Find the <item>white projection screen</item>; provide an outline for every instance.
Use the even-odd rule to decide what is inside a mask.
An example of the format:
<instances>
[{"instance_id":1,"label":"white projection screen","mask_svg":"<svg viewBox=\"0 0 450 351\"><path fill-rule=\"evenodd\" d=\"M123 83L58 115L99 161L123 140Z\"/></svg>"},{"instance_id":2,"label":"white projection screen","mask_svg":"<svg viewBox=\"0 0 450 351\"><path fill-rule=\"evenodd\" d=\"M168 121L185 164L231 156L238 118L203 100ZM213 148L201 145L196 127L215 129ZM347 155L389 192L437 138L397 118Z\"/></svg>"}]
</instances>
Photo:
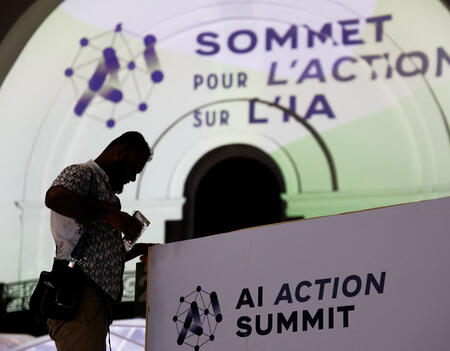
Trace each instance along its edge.
<instances>
[{"instance_id":1,"label":"white projection screen","mask_svg":"<svg viewBox=\"0 0 450 351\"><path fill-rule=\"evenodd\" d=\"M152 222L142 241L165 242L168 222L186 221L190 176L204 158L223 147L253 150L268 160L282 185L279 193L284 219L316 217L389 205L450 196L449 100L450 82L449 12L443 2L435 0L250 1L176 0L170 1L66 0L46 17L27 42L2 84L0 90L2 195L0 201L1 240L4 244L0 258L0 281L7 282L37 278L39 272L50 267L54 251L49 225L49 212L44 205L44 195L51 182L65 166L95 158L112 139L129 130L139 130L154 148L154 157L134 183L127 186L121 197L124 210L140 209Z\"/></svg>"}]
</instances>

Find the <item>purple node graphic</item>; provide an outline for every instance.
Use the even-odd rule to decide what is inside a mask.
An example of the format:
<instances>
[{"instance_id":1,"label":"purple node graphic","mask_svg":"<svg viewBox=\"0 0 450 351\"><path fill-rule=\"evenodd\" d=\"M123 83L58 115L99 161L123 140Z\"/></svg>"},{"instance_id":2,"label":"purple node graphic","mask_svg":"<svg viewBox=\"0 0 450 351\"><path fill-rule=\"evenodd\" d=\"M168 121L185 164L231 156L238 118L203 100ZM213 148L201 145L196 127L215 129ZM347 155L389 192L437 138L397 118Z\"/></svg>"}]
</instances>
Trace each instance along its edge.
<instances>
[{"instance_id":1,"label":"purple node graphic","mask_svg":"<svg viewBox=\"0 0 450 351\"><path fill-rule=\"evenodd\" d=\"M121 101L123 98L123 94L120 90L116 89L108 89L108 91L104 94L102 94L106 99L112 101L113 103L117 103Z\"/></svg>"},{"instance_id":2,"label":"purple node graphic","mask_svg":"<svg viewBox=\"0 0 450 351\"><path fill-rule=\"evenodd\" d=\"M116 122L112 119L109 119L106 123L106 124L108 128L112 128L114 127Z\"/></svg>"},{"instance_id":3,"label":"purple node graphic","mask_svg":"<svg viewBox=\"0 0 450 351\"><path fill-rule=\"evenodd\" d=\"M134 61L130 61L128 64L128 66L127 66L129 70L134 70L136 66L136 65Z\"/></svg>"},{"instance_id":4,"label":"purple node graphic","mask_svg":"<svg viewBox=\"0 0 450 351\"><path fill-rule=\"evenodd\" d=\"M82 116L87 107L90 103L95 95L88 91L84 93L77 103L74 109L75 114L80 117Z\"/></svg>"},{"instance_id":5,"label":"purple node graphic","mask_svg":"<svg viewBox=\"0 0 450 351\"><path fill-rule=\"evenodd\" d=\"M107 48L103 50L103 55L105 59L105 63L108 71L110 73L119 70L120 66L116 53L114 49L110 47Z\"/></svg>"},{"instance_id":6,"label":"purple node graphic","mask_svg":"<svg viewBox=\"0 0 450 351\"><path fill-rule=\"evenodd\" d=\"M148 47L156 43L156 37L153 35L150 34L144 37L144 43L146 47Z\"/></svg>"},{"instance_id":7,"label":"purple node graphic","mask_svg":"<svg viewBox=\"0 0 450 351\"><path fill-rule=\"evenodd\" d=\"M164 77L163 72L159 70L155 70L151 75L151 79L154 83L158 83L162 81Z\"/></svg>"},{"instance_id":8,"label":"purple node graphic","mask_svg":"<svg viewBox=\"0 0 450 351\"><path fill-rule=\"evenodd\" d=\"M87 46L89 44L89 40L86 38L82 38L80 41L80 45L83 47Z\"/></svg>"},{"instance_id":9,"label":"purple node graphic","mask_svg":"<svg viewBox=\"0 0 450 351\"><path fill-rule=\"evenodd\" d=\"M74 109L74 111L76 116L81 118L83 115L85 108L86 110L87 105L81 104L77 104Z\"/></svg>"},{"instance_id":10,"label":"purple node graphic","mask_svg":"<svg viewBox=\"0 0 450 351\"><path fill-rule=\"evenodd\" d=\"M143 103L139 104L139 110L142 111L142 112L147 110L147 105L146 103Z\"/></svg>"},{"instance_id":11,"label":"purple node graphic","mask_svg":"<svg viewBox=\"0 0 450 351\"><path fill-rule=\"evenodd\" d=\"M67 68L65 71L65 75L68 77L71 77L73 74L74 73L72 69L71 68Z\"/></svg>"},{"instance_id":12,"label":"purple node graphic","mask_svg":"<svg viewBox=\"0 0 450 351\"><path fill-rule=\"evenodd\" d=\"M99 65L93 75L89 81L88 85L91 90L96 92L97 91L101 88L106 78L107 73L104 65Z\"/></svg>"},{"instance_id":13,"label":"purple node graphic","mask_svg":"<svg viewBox=\"0 0 450 351\"><path fill-rule=\"evenodd\" d=\"M103 55L106 59L110 58L108 59L114 58L116 57L115 52L115 51L112 47L108 47L103 50Z\"/></svg>"},{"instance_id":14,"label":"purple node graphic","mask_svg":"<svg viewBox=\"0 0 450 351\"><path fill-rule=\"evenodd\" d=\"M115 28L115 32L121 32L122 30L122 23L118 23Z\"/></svg>"}]
</instances>

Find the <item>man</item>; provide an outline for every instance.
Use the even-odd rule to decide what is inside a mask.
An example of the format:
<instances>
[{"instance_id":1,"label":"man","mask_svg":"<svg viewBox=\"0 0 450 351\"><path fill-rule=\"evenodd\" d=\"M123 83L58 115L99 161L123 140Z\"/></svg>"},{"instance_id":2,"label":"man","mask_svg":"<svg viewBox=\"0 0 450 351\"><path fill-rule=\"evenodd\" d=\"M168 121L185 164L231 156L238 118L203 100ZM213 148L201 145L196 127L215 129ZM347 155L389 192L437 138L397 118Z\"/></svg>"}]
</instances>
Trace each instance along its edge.
<instances>
[{"instance_id":1,"label":"man","mask_svg":"<svg viewBox=\"0 0 450 351\"><path fill-rule=\"evenodd\" d=\"M96 159L83 164L71 165L63 170L46 193L45 204L51 210L51 228L56 246L55 263L66 266L73 259L72 253L81 236L85 238L81 256L75 264L82 276L82 284L81 295L74 319L69 321L48 319L50 337L55 340L58 351L73 351L106 350L106 337L111 321L111 305L121 301L123 284L122 279L125 261L147 253L148 244L137 244L127 253L124 248L122 234L130 241L137 237L141 229L140 222L127 213L122 211L120 201L116 194L121 193L125 184L136 179L136 175L140 173L152 156L152 152L142 135L137 132L127 132L111 142Z\"/></svg>"}]
</instances>

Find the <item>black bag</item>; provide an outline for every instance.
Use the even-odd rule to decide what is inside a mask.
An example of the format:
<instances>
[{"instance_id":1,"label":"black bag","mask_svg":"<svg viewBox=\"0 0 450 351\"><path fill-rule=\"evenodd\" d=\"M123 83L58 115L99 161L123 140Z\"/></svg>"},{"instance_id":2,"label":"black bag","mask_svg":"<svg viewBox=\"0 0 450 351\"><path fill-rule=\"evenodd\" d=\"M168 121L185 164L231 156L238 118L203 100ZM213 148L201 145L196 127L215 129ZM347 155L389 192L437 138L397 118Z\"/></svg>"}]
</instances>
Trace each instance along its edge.
<instances>
[{"instance_id":1,"label":"black bag","mask_svg":"<svg viewBox=\"0 0 450 351\"><path fill-rule=\"evenodd\" d=\"M36 317L38 322L44 321L48 318L60 320L73 320L80 298L82 288L85 282L84 272L75 264L82 256L86 244L88 232L88 223L85 229L81 235L71 254L72 260L69 266L69 261L63 260L54 260L53 266L51 272L43 271L41 272L38 283L31 297L29 306L31 311Z\"/></svg>"},{"instance_id":2,"label":"black bag","mask_svg":"<svg viewBox=\"0 0 450 351\"><path fill-rule=\"evenodd\" d=\"M68 267L68 261L56 260L55 261L51 272L41 271L38 283L30 299L30 309L38 319L44 319L49 318L61 320L70 320L74 318L79 301L83 284L83 278L81 270L76 267L72 268Z\"/></svg>"}]
</instances>

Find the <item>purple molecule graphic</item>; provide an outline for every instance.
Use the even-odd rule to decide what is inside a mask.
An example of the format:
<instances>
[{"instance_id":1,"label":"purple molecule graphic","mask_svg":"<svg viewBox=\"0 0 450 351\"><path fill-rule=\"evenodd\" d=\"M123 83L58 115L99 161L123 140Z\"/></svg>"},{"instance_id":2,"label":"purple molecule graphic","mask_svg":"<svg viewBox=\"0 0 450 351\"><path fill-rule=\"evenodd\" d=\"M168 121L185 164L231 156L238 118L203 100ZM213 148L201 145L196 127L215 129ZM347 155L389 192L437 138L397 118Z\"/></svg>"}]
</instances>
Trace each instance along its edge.
<instances>
[{"instance_id":1,"label":"purple molecule graphic","mask_svg":"<svg viewBox=\"0 0 450 351\"><path fill-rule=\"evenodd\" d=\"M157 39L155 35L149 34L136 40L137 35L126 30L121 23L117 23L112 30L97 34L92 37L80 37L78 50L72 63L64 71L65 77L70 80L77 96L74 108L74 114L79 117L86 116L97 121L103 121L108 128L114 128L118 122L137 114L148 110L149 102L155 84L163 81L164 75L161 69L155 46ZM104 108L98 108L94 106L105 103L110 104L111 110L106 104Z\"/></svg>"},{"instance_id":2,"label":"purple molecule graphic","mask_svg":"<svg viewBox=\"0 0 450 351\"><path fill-rule=\"evenodd\" d=\"M65 75L68 77L71 77L73 74L74 73L72 69L71 68L67 68L65 71Z\"/></svg>"},{"instance_id":3,"label":"purple molecule graphic","mask_svg":"<svg viewBox=\"0 0 450 351\"><path fill-rule=\"evenodd\" d=\"M109 128L113 128L115 125L115 121L113 119L109 119L106 123L107 127Z\"/></svg>"},{"instance_id":4,"label":"purple molecule graphic","mask_svg":"<svg viewBox=\"0 0 450 351\"><path fill-rule=\"evenodd\" d=\"M152 72L151 76L151 80L155 83L158 83L162 81L164 77L163 72L159 70L155 70L157 71Z\"/></svg>"},{"instance_id":5,"label":"purple molecule graphic","mask_svg":"<svg viewBox=\"0 0 450 351\"><path fill-rule=\"evenodd\" d=\"M146 37L145 35L144 42L145 46L148 47L154 45L156 42L156 37L152 35L147 35Z\"/></svg>"},{"instance_id":6,"label":"purple molecule graphic","mask_svg":"<svg viewBox=\"0 0 450 351\"><path fill-rule=\"evenodd\" d=\"M80 45L83 47L87 46L89 44L89 40L86 38L82 38L80 41Z\"/></svg>"}]
</instances>

